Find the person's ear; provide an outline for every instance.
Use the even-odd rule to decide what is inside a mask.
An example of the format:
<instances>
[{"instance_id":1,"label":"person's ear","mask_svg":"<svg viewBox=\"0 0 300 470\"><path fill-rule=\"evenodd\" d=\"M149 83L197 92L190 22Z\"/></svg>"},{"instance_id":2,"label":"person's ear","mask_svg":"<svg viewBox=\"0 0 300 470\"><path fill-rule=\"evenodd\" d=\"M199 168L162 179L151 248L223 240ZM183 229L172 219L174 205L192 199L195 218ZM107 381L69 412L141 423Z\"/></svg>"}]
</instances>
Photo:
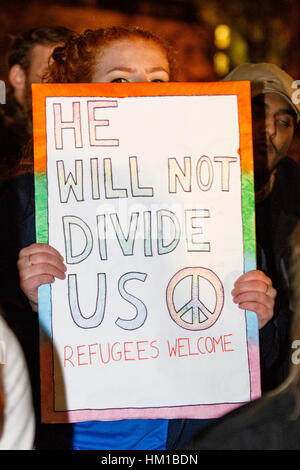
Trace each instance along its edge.
<instances>
[{"instance_id":1,"label":"person's ear","mask_svg":"<svg viewBox=\"0 0 300 470\"><path fill-rule=\"evenodd\" d=\"M26 83L26 75L24 70L19 64L15 64L10 68L8 76L8 80L11 85L16 91L19 90L24 90Z\"/></svg>"}]
</instances>

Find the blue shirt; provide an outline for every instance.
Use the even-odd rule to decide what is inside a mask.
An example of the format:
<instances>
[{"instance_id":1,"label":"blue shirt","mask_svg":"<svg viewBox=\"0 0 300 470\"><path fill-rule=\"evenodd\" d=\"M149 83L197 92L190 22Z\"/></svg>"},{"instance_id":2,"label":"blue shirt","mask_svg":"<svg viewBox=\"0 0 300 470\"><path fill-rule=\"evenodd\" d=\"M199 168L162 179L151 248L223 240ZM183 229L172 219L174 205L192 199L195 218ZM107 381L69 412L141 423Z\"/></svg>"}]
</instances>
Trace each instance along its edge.
<instances>
[{"instance_id":1,"label":"blue shirt","mask_svg":"<svg viewBox=\"0 0 300 470\"><path fill-rule=\"evenodd\" d=\"M168 430L168 420L158 419L148 419L144 420L138 419L131 420L111 421L92 421L77 423L73 424L73 443L72 448L75 450L165 450Z\"/></svg>"}]
</instances>

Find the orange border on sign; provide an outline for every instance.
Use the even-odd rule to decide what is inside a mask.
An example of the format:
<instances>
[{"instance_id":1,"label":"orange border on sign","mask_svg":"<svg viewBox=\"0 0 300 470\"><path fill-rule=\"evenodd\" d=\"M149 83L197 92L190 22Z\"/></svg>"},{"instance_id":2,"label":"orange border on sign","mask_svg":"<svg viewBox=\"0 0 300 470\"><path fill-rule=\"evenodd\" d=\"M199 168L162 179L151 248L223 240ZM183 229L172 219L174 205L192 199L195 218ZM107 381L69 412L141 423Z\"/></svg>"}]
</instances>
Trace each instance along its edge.
<instances>
[{"instance_id":1,"label":"orange border on sign","mask_svg":"<svg viewBox=\"0 0 300 470\"><path fill-rule=\"evenodd\" d=\"M248 104L251 96L250 89L250 82L239 82L177 83L132 83L116 84L108 83L86 84L32 84L33 106L34 142L35 154L35 171L39 173L46 171L46 131L45 101L47 97L64 96L68 97L72 96L77 97L85 96L98 97L115 97L119 98L139 96L173 96L180 95L184 96L199 95L237 95L238 101L238 110L242 109L245 111L239 114L240 138L241 151L241 170L247 173L253 172L252 153L252 119Z\"/></svg>"},{"instance_id":2,"label":"orange border on sign","mask_svg":"<svg viewBox=\"0 0 300 470\"><path fill-rule=\"evenodd\" d=\"M241 171L247 174L253 174L252 127L251 107L248 105L251 101L250 82L244 82L170 83L130 83L118 84L106 83L84 84L32 84L33 108L34 143L34 169L37 174L46 174L47 164L46 119L46 98L58 96L75 97L107 97L116 98L154 96L205 96L236 95L238 100ZM101 410L54 411L53 348L49 337L45 342L41 341L40 349L41 363L41 388L42 418L44 422L71 422L91 420L109 420L120 419L120 410ZM242 404L214 404L210 405L188 405L180 407L148 408L142 410L144 419L162 418L161 410L164 410L167 418L176 418L180 417L193 418L214 418L222 415ZM260 395L260 379L259 372L250 376L252 400ZM257 360L249 344L248 349L250 357L250 373L252 368L256 370L258 366ZM141 415L141 410L131 409L126 409L126 417L133 419Z\"/></svg>"}]
</instances>

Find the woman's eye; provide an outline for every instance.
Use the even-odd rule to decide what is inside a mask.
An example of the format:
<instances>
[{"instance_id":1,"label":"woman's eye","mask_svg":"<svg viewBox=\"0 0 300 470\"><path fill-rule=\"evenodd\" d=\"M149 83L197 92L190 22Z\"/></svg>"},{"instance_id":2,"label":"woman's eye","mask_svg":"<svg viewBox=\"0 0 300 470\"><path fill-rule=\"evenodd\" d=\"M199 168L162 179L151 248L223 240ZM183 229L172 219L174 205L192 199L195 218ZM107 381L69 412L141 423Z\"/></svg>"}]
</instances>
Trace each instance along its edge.
<instances>
[{"instance_id":1,"label":"woman's eye","mask_svg":"<svg viewBox=\"0 0 300 470\"><path fill-rule=\"evenodd\" d=\"M123 83L128 82L128 80L124 78L116 78L112 80L111 79L111 83Z\"/></svg>"},{"instance_id":2,"label":"woman's eye","mask_svg":"<svg viewBox=\"0 0 300 470\"><path fill-rule=\"evenodd\" d=\"M166 82L164 80L160 79L155 79L151 80L151 82L156 83L161 83Z\"/></svg>"}]
</instances>

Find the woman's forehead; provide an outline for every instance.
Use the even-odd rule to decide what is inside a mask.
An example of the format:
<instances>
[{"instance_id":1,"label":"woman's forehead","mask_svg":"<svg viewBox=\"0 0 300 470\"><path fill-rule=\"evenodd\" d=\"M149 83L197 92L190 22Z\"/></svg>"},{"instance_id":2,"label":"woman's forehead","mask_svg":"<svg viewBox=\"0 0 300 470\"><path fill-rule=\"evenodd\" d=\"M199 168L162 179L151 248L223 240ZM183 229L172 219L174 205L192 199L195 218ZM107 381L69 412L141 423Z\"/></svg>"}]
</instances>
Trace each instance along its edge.
<instances>
[{"instance_id":1,"label":"woman's forehead","mask_svg":"<svg viewBox=\"0 0 300 470\"><path fill-rule=\"evenodd\" d=\"M156 56L161 55L166 61L167 57L167 53L162 46L151 39L146 39L132 36L134 37L126 37L113 40L107 43L103 44L99 50L99 59L105 55L112 55L116 54L123 55L127 53L130 54L132 51L133 53L140 52L148 56L154 55Z\"/></svg>"},{"instance_id":2,"label":"woman's forehead","mask_svg":"<svg viewBox=\"0 0 300 470\"><path fill-rule=\"evenodd\" d=\"M151 40L130 38L124 38L108 43L101 48L96 56L95 67L95 73L107 72L112 69L119 67L123 67L134 68L138 67L151 68L161 68L169 72L169 64L166 52L164 50L160 45Z\"/></svg>"}]
</instances>

